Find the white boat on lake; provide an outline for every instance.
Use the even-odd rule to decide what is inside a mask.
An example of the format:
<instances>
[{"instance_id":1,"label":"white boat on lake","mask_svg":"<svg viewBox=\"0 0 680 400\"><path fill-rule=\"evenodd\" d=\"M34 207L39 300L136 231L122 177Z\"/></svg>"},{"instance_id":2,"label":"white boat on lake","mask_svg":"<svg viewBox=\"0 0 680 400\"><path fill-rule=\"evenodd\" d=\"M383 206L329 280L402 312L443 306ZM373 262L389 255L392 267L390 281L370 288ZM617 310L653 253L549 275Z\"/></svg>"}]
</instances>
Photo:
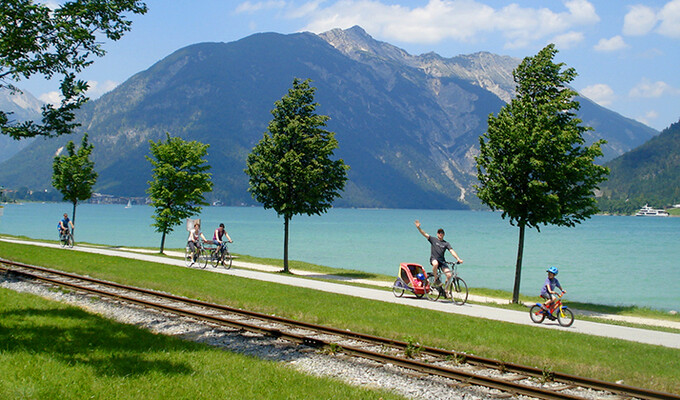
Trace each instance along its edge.
<instances>
[{"instance_id":1,"label":"white boat on lake","mask_svg":"<svg viewBox=\"0 0 680 400\"><path fill-rule=\"evenodd\" d=\"M650 208L647 204L639 210L635 215L638 216L664 217L668 217L669 213L662 209L655 209L651 207Z\"/></svg>"}]
</instances>

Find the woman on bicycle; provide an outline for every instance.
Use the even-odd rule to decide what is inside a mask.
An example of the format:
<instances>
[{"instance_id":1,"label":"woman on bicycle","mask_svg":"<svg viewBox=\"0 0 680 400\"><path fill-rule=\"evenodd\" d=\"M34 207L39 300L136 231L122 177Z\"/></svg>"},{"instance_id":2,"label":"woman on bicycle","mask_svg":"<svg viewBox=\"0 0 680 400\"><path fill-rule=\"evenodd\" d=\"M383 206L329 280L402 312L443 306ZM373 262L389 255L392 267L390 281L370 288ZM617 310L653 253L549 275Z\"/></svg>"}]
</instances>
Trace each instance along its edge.
<instances>
[{"instance_id":1,"label":"woman on bicycle","mask_svg":"<svg viewBox=\"0 0 680 400\"><path fill-rule=\"evenodd\" d=\"M438 278L438 269L441 268L446 275L447 279L451 278L451 272L446 264L445 255L445 251L448 250L456 259L458 263L462 264L464 262L453 249L450 243L444 240L445 231L442 228L438 229L436 238L431 236L422 230L420 222L416 219L415 223L417 230L431 243L431 251L430 262L433 268L433 272L436 282Z\"/></svg>"},{"instance_id":2,"label":"woman on bicycle","mask_svg":"<svg viewBox=\"0 0 680 400\"><path fill-rule=\"evenodd\" d=\"M203 242L207 242L206 238L200 230L200 226L199 222L194 224L194 229L190 230L188 239L187 243L192 253L192 259L196 262L196 249L199 244L199 239L203 239Z\"/></svg>"},{"instance_id":3,"label":"woman on bicycle","mask_svg":"<svg viewBox=\"0 0 680 400\"><path fill-rule=\"evenodd\" d=\"M222 259L225 248L227 242L232 243L232 240L227 232L226 232L224 223L220 223L219 227L214 231L213 239L213 243L217 246L220 253L220 256ZM222 240L226 235L226 241ZM222 260L222 264L224 265L224 260Z\"/></svg>"},{"instance_id":4,"label":"woman on bicycle","mask_svg":"<svg viewBox=\"0 0 680 400\"><path fill-rule=\"evenodd\" d=\"M556 286L559 290L566 294L566 290L563 289L560 284L556 277L558 273L558 268L552 266L545 271L549 274L541 290L540 297L541 297L547 300L544 304L547 310L551 306L555 299L557 295L555 291Z\"/></svg>"}]
</instances>

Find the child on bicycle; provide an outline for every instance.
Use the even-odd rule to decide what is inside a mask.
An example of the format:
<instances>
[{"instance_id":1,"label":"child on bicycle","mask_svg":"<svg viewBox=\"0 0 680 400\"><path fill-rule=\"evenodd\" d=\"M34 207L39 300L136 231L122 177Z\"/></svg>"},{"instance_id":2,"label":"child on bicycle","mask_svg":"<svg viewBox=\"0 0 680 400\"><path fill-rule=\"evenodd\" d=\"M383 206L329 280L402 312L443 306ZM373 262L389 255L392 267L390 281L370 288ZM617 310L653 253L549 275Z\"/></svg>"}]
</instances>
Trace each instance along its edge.
<instances>
[{"instance_id":1,"label":"child on bicycle","mask_svg":"<svg viewBox=\"0 0 680 400\"><path fill-rule=\"evenodd\" d=\"M547 299L543 306L548 310L557 297L557 293L555 291L555 287L559 288L562 293L566 293L566 290L563 289L560 284L556 277L558 273L558 268L552 266L545 271L549 274L548 275L542 288L541 289L540 297Z\"/></svg>"}]
</instances>

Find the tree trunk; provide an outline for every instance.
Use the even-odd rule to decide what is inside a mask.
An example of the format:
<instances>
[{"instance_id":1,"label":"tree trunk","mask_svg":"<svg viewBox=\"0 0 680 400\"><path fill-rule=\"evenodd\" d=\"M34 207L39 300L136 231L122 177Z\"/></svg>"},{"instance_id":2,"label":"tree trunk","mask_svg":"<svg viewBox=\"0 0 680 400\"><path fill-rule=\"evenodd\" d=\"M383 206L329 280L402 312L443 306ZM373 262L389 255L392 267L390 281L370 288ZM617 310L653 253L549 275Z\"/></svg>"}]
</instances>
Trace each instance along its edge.
<instances>
[{"instance_id":1,"label":"tree trunk","mask_svg":"<svg viewBox=\"0 0 680 400\"><path fill-rule=\"evenodd\" d=\"M516 266L514 287L513 292L512 303L516 304L519 303L519 297L521 277L521 273L523 254L524 241L525 233L525 229L526 225L520 222L519 227L519 240L517 258Z\"/></svg>"},{"instance_id":2,"label":"tree trunk","mask_svg":"<svg viewBox=\"0 0 680 400\"><path fill-rule=\"evenodd\" d=\"M164 246L166 235L166 230L164 230L162 234L162 236L160 248L160 254L163 254L164 250Z\"/></svg>"},{"instance_id":3,"label":"tree trunk","mask_svg":"<svg viewBox=\"0 0 680 400\"><path fill-rule=\"evenodd\" d=\"M285 273L289 273L288 258L288 253L289 231L289 225L290 217L286 215L284 217L284 252L283 263L284 267L283 272Z\"/></svg>"},{"instance_id":4,"label":"tree trunk","mask_svg":"<svg viewBox=\"0 0 680 400\"><path fill-rule=\"evenodd\" d=\"M72 219L71 221L73 225L72 234L74 233L75 227L76 213L76 209L77 201L76 201L71 204L73 204Z\"/></svg>"}]
</instances>

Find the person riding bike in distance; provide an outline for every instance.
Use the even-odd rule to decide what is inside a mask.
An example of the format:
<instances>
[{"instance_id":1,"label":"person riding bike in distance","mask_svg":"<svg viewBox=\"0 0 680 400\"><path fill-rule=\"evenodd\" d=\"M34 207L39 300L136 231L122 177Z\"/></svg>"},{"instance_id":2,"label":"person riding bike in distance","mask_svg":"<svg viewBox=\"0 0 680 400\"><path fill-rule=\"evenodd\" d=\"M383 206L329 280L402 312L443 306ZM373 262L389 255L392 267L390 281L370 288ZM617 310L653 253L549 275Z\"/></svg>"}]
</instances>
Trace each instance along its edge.
<instances>
[{"instance_id":1,"label":"person riding bike in distance","mask_svg":"<svg viewBox=\"0 0 680 400\"><path fill-rule=\"evenodd\" d=\"M430 262L433 268L433 273L436 282L438 278L438 269L441 267L446 275L448 281L452 275L450 270L446 264L445 255L445 251L447 250L456 258L457 262L462 264L463 260L459 257L452 247L450 243L444 240L445 233L442 228L438 229L436 237L431 236L422 230L420 222L416 219L415 225L418 230L428 241L431 245L431 251Z\"/></svg>"},{"instance_id":2,"label":"person riding bike in distance","mask_svg":"<svg viewBox=\"0 0 680 400\"><path fill-rule=\"evenodd\" d=\"M69 227L72 231L74 229L74 225L73 224L68 217L67 213L63 213L63 219L59 221L58 225L58 229L60 237L66 235L69 231Z\"/></svg>"},{"instance_id":3,"label":"person riding bike in distance","mask_svg":"<svg viewBox=\"0 0 680 400\"><path fill-rule=\"evenodd\" d=\"M552 304L557 296L555 289L556 287L560 289L562 293L566 293L566 290L563 289L560 284L556 277L558 273L558 269L554 266L550 266L546 271L548 275L541 289L540 296L541 297L547 300L544 304L545 309L549 309Z\"/></svg>"},{"instance_id":4,"label":"person riding bike in distance","mask_svg":"<svg viewBox=\"0 0 680 400\"><path fill-rule=\"evenodd\" d=\"M206 238L200 230L200 224L195 222L194 228L190 230L189 235L187 240L187 244L192 252L192 259L195 263L197 257L196 256L196 249L199 243L199 239L203 239L203 242L207 242Z\"/></svg>"},{"instance_id":5,"label":"person riding bike in distance","mask_svg":"<svg viewBox=\"0 0 680 400\"><path fill-rule=\"evenodd\" d=\"M224 223L220 223L218 228L214 232L213 239L213 243L217 246L220 253L221 259L225 250L226 242L231 243L233 242L229 235L226 231ZM226 235L226 241L222 240ZM222 264L224 265L224 260L222 260Z\"/></svg>"}]
</instances>

